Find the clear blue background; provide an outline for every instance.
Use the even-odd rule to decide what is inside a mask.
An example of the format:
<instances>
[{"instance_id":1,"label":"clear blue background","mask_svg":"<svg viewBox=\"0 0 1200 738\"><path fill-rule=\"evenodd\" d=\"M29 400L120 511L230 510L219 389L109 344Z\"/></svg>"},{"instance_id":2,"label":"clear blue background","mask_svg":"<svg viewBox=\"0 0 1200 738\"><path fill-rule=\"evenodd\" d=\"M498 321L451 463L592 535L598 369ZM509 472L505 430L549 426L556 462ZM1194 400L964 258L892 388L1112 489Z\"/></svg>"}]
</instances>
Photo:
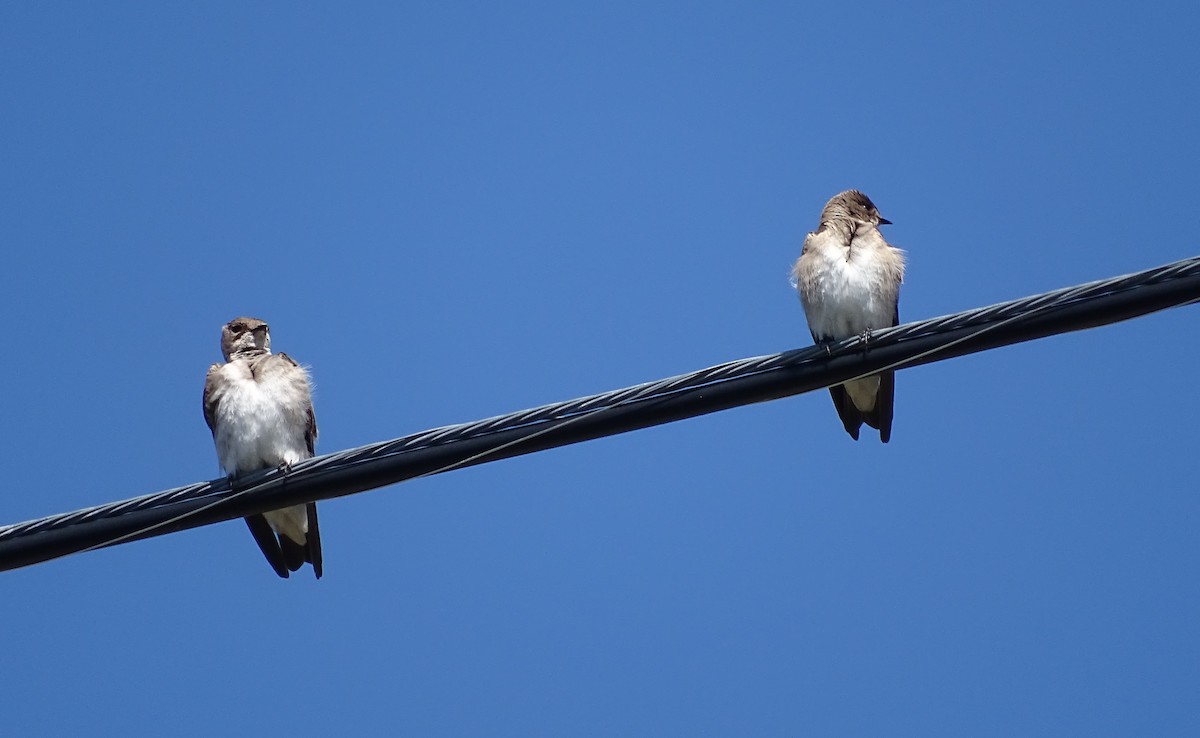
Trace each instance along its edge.
<instances>
[{"instance_id":1,"label":"clear blue background","mask_svg":"<svg viewBox=\"0 0 1200 738\"><path fill-rule=\"evenodd\" d=\"M219 476L199 397L222 323L242 313L270 320L275 346L312 366L323 453L810 343L787 273L826 198L847 187L863 188L895 224L885 233L910 254L900 317L912 321L1194 256L1200 184L1200 24L1194 7L1051 2L993 8L956 3L401 4L12 2L0 6L0 289L5 326L0 378L1 522L16 522ZM998 735L1195 735L1200 723L1196 323L1195 307L901 372L893 442L848 439L825 392L804 395L322 503L326 577L277 580L239 520L1 574L0 711L6 735Z\"/></svg>"}]
</instances>

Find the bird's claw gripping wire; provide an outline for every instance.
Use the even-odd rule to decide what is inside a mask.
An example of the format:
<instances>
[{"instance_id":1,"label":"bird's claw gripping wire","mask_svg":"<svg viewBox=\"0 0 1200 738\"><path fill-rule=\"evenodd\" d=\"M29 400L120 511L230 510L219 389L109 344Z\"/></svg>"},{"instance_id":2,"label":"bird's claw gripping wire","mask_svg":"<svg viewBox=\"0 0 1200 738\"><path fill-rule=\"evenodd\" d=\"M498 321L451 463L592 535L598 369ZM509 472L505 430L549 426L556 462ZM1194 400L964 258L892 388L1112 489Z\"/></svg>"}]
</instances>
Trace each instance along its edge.
<instances>
[{"instance_id":1,"label":"bird's claw gripping wire","mask_svg":"<svg viewBox=\"0 0 1200 738\"><path fill-rule=\"evenodd\" d=\"M866 344L872 339L873 331L870 327L864 329L858 334L858 338L861 343L864 350L865 351L867 347Z\"/></svg>"}]
</instances>

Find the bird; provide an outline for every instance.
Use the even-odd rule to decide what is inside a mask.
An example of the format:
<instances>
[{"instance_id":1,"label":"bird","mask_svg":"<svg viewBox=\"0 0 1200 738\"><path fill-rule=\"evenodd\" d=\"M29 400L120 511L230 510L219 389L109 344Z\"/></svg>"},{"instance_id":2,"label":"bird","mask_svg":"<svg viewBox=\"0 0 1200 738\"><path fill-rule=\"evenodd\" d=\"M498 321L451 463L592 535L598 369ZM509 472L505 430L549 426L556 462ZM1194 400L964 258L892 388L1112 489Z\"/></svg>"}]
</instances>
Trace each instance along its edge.
<instances>
[{"instance_id":1,"label":"bird","mask_svg":"<svg viewBox=\"0 0 1200 738\"><path fill-rule=\"evenodd\" d=\"M221 329L221 350L225 363L215 363L207 371L203 396L203 415L212 434L221 469L233 480L246 473L267 468L290 469L294 463L314 456L317 431L308 372L285 353L272 354L269 325L259 318L239 317L228 322ZM275 572L284 579L308 562L319 580L323 569L321 542L315 501L245 517L251 534Z\"/></svg>"},{"instance_id":2,"label":"bird","mask_svg":"<svg viewBox=\"0 0 1200 738\"><path fill-rule=\"evenodd\" d=\"M881 216L875 204L860 190L847 190L832 197L823 208L818 229L806 235L801 253L792 270L792 280L797 289L812 337L819 346L858 335L866 339L873 330L899 325L898 299L905 268L904 252L886 242L878 226L892 224ZM830 387L834 405L847 433L857 442L863 422L879 431L881 443L890 441L893 422L894 371L884 371L871 376Z\"/></svg>"}]
</instances>

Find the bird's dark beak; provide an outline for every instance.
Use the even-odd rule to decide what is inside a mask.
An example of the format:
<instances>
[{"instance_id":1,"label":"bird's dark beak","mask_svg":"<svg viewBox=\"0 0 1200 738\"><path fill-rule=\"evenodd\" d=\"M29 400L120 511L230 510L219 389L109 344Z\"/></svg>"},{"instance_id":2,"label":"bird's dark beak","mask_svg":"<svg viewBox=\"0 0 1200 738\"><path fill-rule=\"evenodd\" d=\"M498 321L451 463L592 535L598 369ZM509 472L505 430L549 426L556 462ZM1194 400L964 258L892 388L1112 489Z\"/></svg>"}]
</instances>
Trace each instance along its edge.
<instances>
[{"instance_id":1,"label":"bird's dark beak","mask_svg":"<svg viewBox=\"0 0 1200 738\"><path fill-rule=\"evenodd\" d=\"M884 218L880 217L879 222L880 225L889 225L893 223L891 221Z\"/></svg>"}]
</instances>

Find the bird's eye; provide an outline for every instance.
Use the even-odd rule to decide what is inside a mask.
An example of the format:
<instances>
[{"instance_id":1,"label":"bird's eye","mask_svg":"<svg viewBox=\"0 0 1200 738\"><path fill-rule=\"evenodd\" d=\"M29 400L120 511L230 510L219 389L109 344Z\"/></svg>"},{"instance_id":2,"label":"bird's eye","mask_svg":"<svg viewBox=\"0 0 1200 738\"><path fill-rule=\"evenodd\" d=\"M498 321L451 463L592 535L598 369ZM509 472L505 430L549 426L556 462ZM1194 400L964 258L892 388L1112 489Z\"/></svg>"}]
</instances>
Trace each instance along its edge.
<instances>
[{"instance_id":1,"label":"bird's eye","mask_svg":"<svg viewBox=\"0 0 1200 738\"><path fill-rule=\"evenodd\" d=\"M243 323L235 323L230 325L230 329L232 333L236 334L240 334L246 331L246 327Z\"/></svg>"}]
</instances>

